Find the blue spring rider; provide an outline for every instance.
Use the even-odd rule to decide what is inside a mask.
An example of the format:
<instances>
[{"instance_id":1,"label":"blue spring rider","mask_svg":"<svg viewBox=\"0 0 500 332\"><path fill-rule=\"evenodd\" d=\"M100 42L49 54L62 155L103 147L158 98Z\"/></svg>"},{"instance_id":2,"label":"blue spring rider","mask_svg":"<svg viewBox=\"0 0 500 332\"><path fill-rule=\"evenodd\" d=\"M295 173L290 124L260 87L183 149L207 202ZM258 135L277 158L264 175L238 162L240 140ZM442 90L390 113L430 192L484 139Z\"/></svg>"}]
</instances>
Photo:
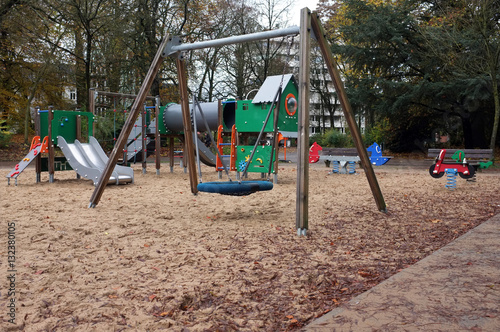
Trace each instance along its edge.
<instances>
[{"instance_id":1,"label":"blue spring rider","mask_svg":"<svg viewBox=\"0 0 500 332\"><path fill-rule=\"evenodd\" d=\"M382 151L379 145L375 142L371 146L367 148L367 152L371 152L370 161L373 165L378 166L384 165L387 161L391 159L393 157L386 156L382 156Z\"/></svg>"}]
</instances>

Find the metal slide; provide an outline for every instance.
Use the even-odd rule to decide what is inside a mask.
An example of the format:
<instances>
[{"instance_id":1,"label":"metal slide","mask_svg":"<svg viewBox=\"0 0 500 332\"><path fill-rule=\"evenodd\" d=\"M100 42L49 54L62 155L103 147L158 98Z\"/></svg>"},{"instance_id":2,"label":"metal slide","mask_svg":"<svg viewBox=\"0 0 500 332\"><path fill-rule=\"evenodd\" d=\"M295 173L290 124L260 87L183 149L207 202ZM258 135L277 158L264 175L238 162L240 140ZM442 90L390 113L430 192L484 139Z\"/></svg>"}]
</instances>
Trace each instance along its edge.
<instances>
[{"instance_id":1,"label":"metal slide","mask_svg":"<svg viewBox=\"0 0 500 332\"><path fill-rule=\"evenodd\" d=\"M198 150L201 162L208 166L215 167L216 165L216 155L209 149L211 148L206 147L204 143L197 137L196 133L193 133L194 139L198 139ZM229 164L229 161L223 160L223 162Z\"/></svg>"},{"instance_id":2,"label":"metal slide","mask_svg":"<svg viewBox=\"0 0 500 332\"><path fill-rule=\"evenodd\" d=\"M133 128L128 137L126 145L127 155L127 161L133 161L134 163L137 161L142 161L142 140L145 139L146 141L146 148L151 141L152 140L148 137L143 138L142 133L142 112L138 116ZM150 125L148 129L151 133L154 133L154 128ZM156 119L152 119L152 122ZM153 131L150 129L153 128Z\"/></svg>"},{"instance_id":3,"label":"metal slide","mask_svg":"<svg viewBox=\"0 0 500 332\"><path fill-rule=\"evenodd\" d=\"M93 181L94 185L97 185L101 175L105 168L108 160L108 158L102 148L94 137L90 136L89 139L89 143L81 143L77 140L72 144L67 143L65 139L61 136L57 136L57 143L70 165L80 176ZM108 184L120 184L133 182L134 176L132 168L116 165L108 181Z\"/></svg>"}]
</instances>

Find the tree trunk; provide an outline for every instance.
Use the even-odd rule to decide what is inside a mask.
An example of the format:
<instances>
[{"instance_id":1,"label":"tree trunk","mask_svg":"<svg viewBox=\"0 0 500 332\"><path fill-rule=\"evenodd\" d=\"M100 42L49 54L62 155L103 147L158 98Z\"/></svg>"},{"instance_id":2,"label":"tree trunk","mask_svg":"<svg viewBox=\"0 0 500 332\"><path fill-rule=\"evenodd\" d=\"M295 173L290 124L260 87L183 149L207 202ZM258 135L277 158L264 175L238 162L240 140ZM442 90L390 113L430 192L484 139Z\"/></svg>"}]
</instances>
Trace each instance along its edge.
<instances>
[{"instance_id":1,"label":"tree trunk","mask_svg":"<svg viewBox=\"0 0 500 332\"><path fill-rule=\"evenodd\" d=\"M464 140L464 145L465 149L472 149L474 148L473 143L473 133L471 121L470 117L467 117L461 116L462 128Z\"/></svg>"},{"instance_id":2,"label":"tree trunk","mask_svg":"<svg viewBox=\"0 0 500 332\"><path fill-rule=\"evenodd\" d=\"M81 35L81 30L77 28L75 30L75 53L76 55L75 60L76 64L75 69L75 76L77 95L77 105L82 105L86 102L84 98L86 94L85 95L84 91L86 87L85 80L85 64L83 58L83 41Z\"/></svg>"},{"instance_id":3,"label":"tree trunk","mask_svg":"<svg viewBox=\"0 0 500 332\"><path fill-rule=\"evenodd\" d=\"M78 106L86 110L88 110L88 92L91 87L91 80L92 72L91 74L92 69L91 64L92 66L92 60L93 36L89 33L87 33L86 48L85 72L85 88L83 92L83 103L79 103L79 105Z\"/></svg>"},{"instance_id":4,"label":"tree trunk","mask_svg":"<svg viewBox=\"0 0 500 332\"><path fill-rule=\"evenodd\" d=\"M490 149L494 150L495 148L497 135L498 131L500 115L500 103L498 89L498 82L496 77L496 73L493 73L493 75L491 75L492 79L493 93L495 109L494 117L493 126L490 143Z\"/></svg>"},{"instance_id":5,"label":"tree trunk","mask_svg":"<svg viewBox=\"0 0 500 332\"><path fill-rule=\"evenodd\" d=\"M24 143L27 144L28 144L29 129L29 125L31 102L31 98L29 98L27 103L25 111L24 132Z\"/></svg>"}]
</instances>

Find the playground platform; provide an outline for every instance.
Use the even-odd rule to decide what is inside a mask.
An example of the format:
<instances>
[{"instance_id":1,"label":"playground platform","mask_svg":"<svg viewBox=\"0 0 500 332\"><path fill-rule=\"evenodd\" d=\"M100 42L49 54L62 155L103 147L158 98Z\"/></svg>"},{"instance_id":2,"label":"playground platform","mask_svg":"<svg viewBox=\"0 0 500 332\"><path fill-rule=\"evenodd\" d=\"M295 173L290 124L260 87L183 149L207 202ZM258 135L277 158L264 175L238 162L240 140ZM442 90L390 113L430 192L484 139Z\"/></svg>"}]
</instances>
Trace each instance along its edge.
<instances>
[{"instance_id":1,"label":"playground platform","mask_svg":"<svg viewBox=\"0 0 500 332\"><path fill-rule=\"evenodd\" d=\"M361 331L500 331L500 213L429 256L341 306L314 321L301 330L306 332Z\"/></svg>"}]
</instances>

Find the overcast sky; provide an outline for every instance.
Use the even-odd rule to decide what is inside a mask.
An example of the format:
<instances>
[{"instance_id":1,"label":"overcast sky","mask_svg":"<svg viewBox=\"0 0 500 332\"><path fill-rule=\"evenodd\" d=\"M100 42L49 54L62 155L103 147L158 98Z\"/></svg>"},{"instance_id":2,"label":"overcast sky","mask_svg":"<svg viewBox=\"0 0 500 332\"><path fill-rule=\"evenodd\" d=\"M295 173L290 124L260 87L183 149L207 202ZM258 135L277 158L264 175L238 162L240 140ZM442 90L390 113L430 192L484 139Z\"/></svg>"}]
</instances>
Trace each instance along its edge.
<instances>
[{"instance_id":1,"label":"overcast sky","mask_svg":"<svg viewBox=\"0 0 500 332\"><path fill-rule=\"evenodd\" d=\"M319 0L295 0L293 6L291 10L291 26L295 25L299 26L300 24L300 10L305 7L308 7L311 11L315 11L318 1Z\"/></svg>"}]
</instances>

